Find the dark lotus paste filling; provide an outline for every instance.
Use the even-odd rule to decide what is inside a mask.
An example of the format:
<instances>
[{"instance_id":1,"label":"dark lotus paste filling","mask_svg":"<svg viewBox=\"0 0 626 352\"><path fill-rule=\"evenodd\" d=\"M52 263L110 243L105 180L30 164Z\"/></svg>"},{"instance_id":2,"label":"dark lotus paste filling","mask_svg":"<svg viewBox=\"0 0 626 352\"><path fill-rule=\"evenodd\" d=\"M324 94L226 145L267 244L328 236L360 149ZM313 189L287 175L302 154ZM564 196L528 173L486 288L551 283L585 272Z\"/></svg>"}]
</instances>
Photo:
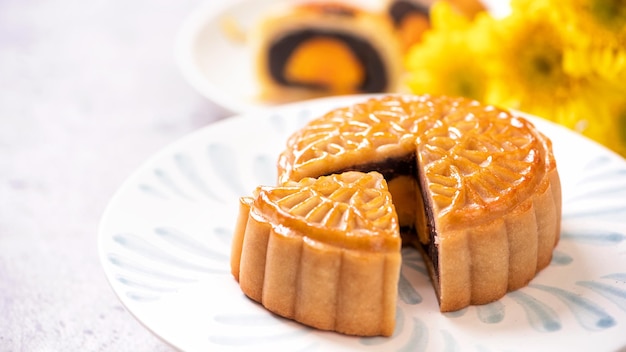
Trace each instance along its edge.
<instances>
[{"instance_id":1,"label":"dark lotus paste filling","mask_svg":"<svg viewBox=\"0 0 626 352\"><path fill-rule=\"evenodd\" d=\"M307 41L316 38L329 38L339 40L347 45L359 60L365 72L365 78L358 90L364 93L371 93L382 92L387 89L388 79L385 66L377 50L368 42L351 34L317 29L306 29L290 33L276 40L271 46L269 50L269 68L271 77L280 84L290 86L297 86L323 90L327 87L314 84L300 82L288 81L285 75L285 67L289 58L298 46Z\"/></svg>"},{"instance_id":2,"label":"dark lotus paste filling","mask_svg":"<svg viewBox=\"0 0 626 352\"><path fill-rule=\"evenodd\" d=\"M366 163L337 171L336 173L340 173L348 171L354 171L367 172L375 170L383 175L383 176L388 182L398 176L410 176L417 179L417 164L415 155L407 154L406 156L399 158L389 158L381 161Z\"/></svg>"},{"instance_id":3,"label":"dark lotus paste filling","mask_svg":"<svg viewBox=\"0 0 626 352\"><path fill-rule=\"evenodd\" d=\"M431 260L433 267L433 273L436 277L437 282L439 279L439 261L438 250L435 241L436 232L434 218L430 204L424 191L424 186L421 181L418 172L416 154L409 154L401 158L387 159L378 162L366 163L334 172L335 173L340 173L348 171L354 171L367 172L375 170L382 174L386 181L389 182L397 177L404 176L409 176L413 178L418 182L423 204L424 204L425 214L429 236L429 244L424 244L420 243L422 249ZM417 235L417 229L413 226L403 226L400 231L417 239L412 242L415 246L419 242L416 237Z\"/></svg>"},{"instance_id":4,"label":"dark lotus paste filling","mask_svg":"<svg viewBox=\"0 0 626 352\"><path fill-rule=\"evenodd\" d=\"M392 19L395 26L397 27L401 24L405 17L413 13L417 13L426 17L429 18L429 8L422 4L415 3L415 2L399 0L400 1L394 1L388 10L389 14Z\"/></svg>"},{"instance_id":5,"label":"dark lotus paste filling","mask_svg":"<svg viewBox=\"0 0 626 352\"><path fill-rule=\"evenodd\" d=\"M432 206L426 196L424 190L424 184L420 180L420 178L416 178L420 183L420 187L419 187L423 202L426 215L427 223L427 227L429 235L429 243L426 245L422 244L423 249L431 260L433 268L433 273L436 277L438 283L439 280L439 258L437 245L435 243L436 231L433 213L432 212Z\"/></svg>"}]
</instances>

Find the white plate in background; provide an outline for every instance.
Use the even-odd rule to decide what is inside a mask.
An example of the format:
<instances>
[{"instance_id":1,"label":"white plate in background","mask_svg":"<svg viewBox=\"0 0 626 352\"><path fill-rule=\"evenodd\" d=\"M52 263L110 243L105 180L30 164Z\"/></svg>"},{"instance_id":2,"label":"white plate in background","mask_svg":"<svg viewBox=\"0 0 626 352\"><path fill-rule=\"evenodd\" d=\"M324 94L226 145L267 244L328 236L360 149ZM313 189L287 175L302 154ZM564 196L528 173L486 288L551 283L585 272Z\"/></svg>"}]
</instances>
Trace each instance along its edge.
<instances>
[{"instance_id":1,"label":"white plate in background","mask_svg":"<svg viewBox=\"0 0 626 352\"><path fill-rule=\"evenodd\" d=\"M175 52L177 61L184 77L201 95L234 112L243 112L268 105L256 99L257 89L253 74L253 60L244 36L253 26L258 17L272 5L282 0L237 0L239 1L206 2L188 17L182 26L178 35Z\"/></svg>"}]
</instances>

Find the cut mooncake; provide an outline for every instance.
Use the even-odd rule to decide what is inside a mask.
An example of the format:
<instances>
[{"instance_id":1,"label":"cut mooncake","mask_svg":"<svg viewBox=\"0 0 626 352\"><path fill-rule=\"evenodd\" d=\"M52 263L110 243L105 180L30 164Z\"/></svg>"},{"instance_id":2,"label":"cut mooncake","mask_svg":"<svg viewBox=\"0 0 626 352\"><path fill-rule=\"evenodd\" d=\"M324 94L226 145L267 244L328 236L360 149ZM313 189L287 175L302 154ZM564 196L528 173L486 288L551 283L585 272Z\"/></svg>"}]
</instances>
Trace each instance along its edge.
<instances>
[{"instance_id":1,"label":"cut mooncake","mask_svg":"<svg viewBox=\"0 0 626 352\"><path fill-rule=\"evenodd\" d=\"M550 141L527 120L508 111L467 99L437 96L389 95L334 110L313 120L291 136L278 161L278 186L258 187L253 196L242 198L232 247L231 270L245 294L275 313L317 328L364 336L378 335L389 336L393 331L402 244L413 246L420 251L428 268L441 311L446 312L495 301L510 291L523 287L550 262L553 249L559 240L561 213L561 187Z\"/></svg>"},{"instance_id":2,"label":"cut mooncake","mask_svg":"<svg viewBox=\"0 0 626 352\"><path fill-rule=\"evenodd\" d=\"M393 332L395 321L397 286L401 261L400 251L401 243L397 218L385 180L380 173L345 172L341 174L303 179L273 187L257 187L253 197L241 197L239 217L234 237L231 260L232 272L244 293L274 313L320 329L337 331L341 333L366 336L379 335L389 336Z\"/></svg>"},{"instance_id":3,"label":"cut mooncake","mask_svg":"<svg viewBox=\"0 0 626 352\"><path fill-rule=\"evenodd\" d=\"M378 171L385 177L396 208L404 242L412 244L421 251L428 266L441 311L454 311L473 304L485 304L499 299L509 291L525 286L538 272L550 263L553 249L559 240L561 212L561 193L560 182L550 141L528 121L507 111L462 98L402 95L392 95L334 110L314 120L291 136L279 160L279 183L350 171Z\"/></svg>"},{"instance_id":4,"label":"cut mooncake","mask_svg":"<svg viewBox=\"0 0 626 352\"><path fill-rule=\"evenodd\" d=\"M393 25L390 19L385 13L366 9L336 1L310 1L287 4L281 4L264 14L251 35L251 50L254 56L256 75L260 98L266 101L283 102L330 95L389 92L395 91L402 68L402 56L399 42Z\"/></svg>"}]
</instances>

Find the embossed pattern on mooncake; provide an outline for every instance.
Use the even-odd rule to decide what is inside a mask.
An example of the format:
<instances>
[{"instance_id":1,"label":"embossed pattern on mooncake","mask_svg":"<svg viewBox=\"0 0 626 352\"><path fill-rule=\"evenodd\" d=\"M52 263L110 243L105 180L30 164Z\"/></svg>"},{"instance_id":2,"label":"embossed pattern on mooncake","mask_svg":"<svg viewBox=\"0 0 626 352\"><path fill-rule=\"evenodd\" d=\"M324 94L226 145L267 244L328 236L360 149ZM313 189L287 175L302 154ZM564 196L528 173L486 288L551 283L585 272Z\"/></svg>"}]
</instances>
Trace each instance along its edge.
<instances>
[{"instance_id":1,"label":"embossed pattern on mooncake","mask_svg":"<svg viewBox=\"0 0 626 352\"><path fill-rule=\"evenodd\" d=\"M442 116L438 124L417 137L417 153L436 212L440 220L439 227L478 220L487 221L492 218L502 216L517 204L531 195L548 170L544 137L537 132L529 121L513 117L510 113L491 107L487 107L476 104L453 105L446 115Z\"/></svg>"},{"instance_id":2,"label":"embossed pattern on mooncake","mask_svg":"<svg viewBox=\"0 0 626 352\"><path fill-rule=\"evenodd\" d=\"M364 161L375 162L385 158L414 153L416 136L434 125L439 117L446 113L447 107L445 103L450 98L405 97L387 96L380 99L373 99L352 106L334 110L319 118L312 121L288 140L286 150L279 158L279 181L283 182L314 176L349 167L354 163Z\"/></svg>"},{"instance_id":3,"label":"embossed pattern on mooncake","mask_svg":"<svg viewBox=\"0 0 626 352\"><path fill-rule=\"evenodd\" d=\"M270 208L265 212L266 216L272 216L277 223L288 225L293 230L299 231L312 239L346 248L398 250L400 243L398 235L398 225L393 204L384 179L378 172L369 173L348 172L314 179L308 177L298 182L290 182L280 187L260 187L254 205L260 209Z\"/></svg>"},{"instance_id":4,"label":"embossed pattern on mooncake","mask_svg":"<svg viewBox=\"0 0 626 352\"><path fill-rule=\"evenodd\" d=\"M486 221L510 210L513 206L531 195L547 171L554 168L553 157L546 154L550 143L526 120L513 116L509 112L464 98L424 96L398 96L390 95L351 106L334 110L313 121L292 136L278 162L279 181L283 182L332 173L382 161L404 155L417 155L434 201L434 214L442 220L440 226L479 219Z\"/></svg>"}]
</instances>

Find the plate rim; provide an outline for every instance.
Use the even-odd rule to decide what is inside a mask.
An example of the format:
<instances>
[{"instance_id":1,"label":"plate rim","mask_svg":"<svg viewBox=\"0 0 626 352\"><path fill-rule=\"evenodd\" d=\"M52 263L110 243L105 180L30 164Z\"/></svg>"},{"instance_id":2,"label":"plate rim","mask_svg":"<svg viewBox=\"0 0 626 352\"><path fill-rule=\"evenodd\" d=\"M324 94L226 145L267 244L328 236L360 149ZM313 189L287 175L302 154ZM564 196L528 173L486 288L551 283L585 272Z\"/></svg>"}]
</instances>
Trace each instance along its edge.
<instances>
[{"instance_id":1,"label":"plate rim","mask_svg":"<svg viewBox=\"0 0 626 352\"><path fill-rule=\"evenodd\" d=\"M174 56L176 64L184 79L197 93L235 114L241 114L267 108L271 108L278 105L269 102L265 103L260 101L244 103L239 99L221 91L217 85L206 78L196 61L197 57L197 48L200 43L198 37L204 31L207 26L218 23L220 17L229 11L247 3L259 2L255 0L234 0L219 2L216 6L215 2L206 2L200 5L184 19L176 35L174 45ZM287 0L260 0L268 4L283 2ZM247 44L243 42L244 50L249 50Z\"/></svg>"}]
</instances>

